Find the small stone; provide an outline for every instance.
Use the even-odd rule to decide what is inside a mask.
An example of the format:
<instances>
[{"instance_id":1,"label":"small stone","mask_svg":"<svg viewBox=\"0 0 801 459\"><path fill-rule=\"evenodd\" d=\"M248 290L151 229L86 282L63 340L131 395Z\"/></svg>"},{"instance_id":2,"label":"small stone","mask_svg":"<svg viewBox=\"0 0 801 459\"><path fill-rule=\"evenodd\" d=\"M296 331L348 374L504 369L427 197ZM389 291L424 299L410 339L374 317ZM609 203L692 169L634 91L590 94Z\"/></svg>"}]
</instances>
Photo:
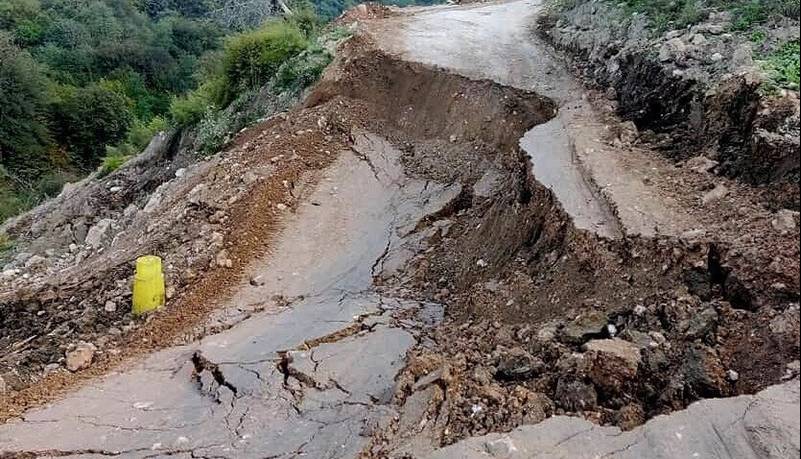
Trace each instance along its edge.
<instances>
[{"instance_id":1,"label":"small stone","mask_svg":"<svg viewBox=\"0 0 801 459\"><path fill-rule=\"evenodd\" d=\"M86 236L85 243L91 248L98 248L102 246L104 241L108 235L114 221L110 219L101 219L99 222L89 229Z\"/></svg>"},{"instance_id":2,"label":"small stone","mask_svg":"<svg viewBox=\"0 0 801 459\"><path fill-rule=\"evenodd\" d=\"M618 96L618 93L615 87L611 86L610 86L606 89L605 94L605 96L607 100L614 101L612 100L617 100Z\"/></svg>"},{"instance_id":3,"label":"small stone","mask_svg":"<svg viewBox=\"0 0 801 459\"><path fill-rule=\"evenodd\" d=\"M484 260L483 259L479 259L476 263L477 266L483 268L487 267L488 265L488 263Z\"/></svg>"},{"instance_id":4,"label":"small stone","mask_svg":"<svg viewBox=\"0 0 801 459\"><path fill-rule=\"evenodd\" d=\"M705 156L697 156L690 159L685 162L685 167L693 171L700 173L707 173L711 171L719 165L717 161L710 159Z\"/></svg>"},{"instance_id":5,"label":"small stone","mask_svg":"<svg viewBox=\"0 0 801 459\"><path fill-rule=\"evenodd\" d=\"M702 46L708 43L708 41L704 35L702 34L695 34L692 36L691 43L694 45L698 46Z\"/></svg>"},{"instance_id":6,"label":"small stone","mask_svg":"<svg viewBox=\"0 0 801 459\"><path fill-rule=\"evenodd\" d=\"M738 381L740 376L738 372L734 370L731 369L727 371L727 379L732 382L734 382Z\"/></svg>"},{"instance_id":7,"label":"small stone","mask_svg":"<svg viewBox=\"0 0 801 459\"><path fill-rule=\"evenodd\" d=\"M773 228L782 234L789 234L796 230L799 217L799 212L786 209L776 212L774 219L770 222Z\"/></svg>"},{"instance_id":8,"label":"small stone","mask_svg":"<svg viewBox=\"0 0 801 459\"><path fill-rule=\"evenodd\" d=\"M710 58L712 61L713 62L718 62L724 59L723 55L720 53L713 53Z\"/></svg>"},{"instance_id":9,"label":"small stone","mask_svg":"<svg viewBox=\"0 0 801 459\"><path fill-rule=\"evenodd\" d=\"M545 365L541 359L533 356L526 351L519 347L515 347L502 355L496 369L495 378L504 381L519 381L531 379L542 371Z\"/></svg>"},{"instance_id":10,"label":"small stone","mask_svg":"<svg viewBox=\"0 0 801 459\"><path fill-rule=\"evenodd\" d=\"M593 337L599 336L603 333L605 328L608 323L608 318L606 314L598 311L590 311L581 314L574 320L566 325L562 330L560 336L560 340L568 344L581 344Z\"/></svg>"},{"instance_id":11,"label":"small stone","mask_svg":"<svg viewBox=\"0 0 801 459\"><path fill-rule=\"evenodd\" d=\"M107 312L112 313L117 311L117 304L113 301L109 300L108 302L107 300L104 306L104 310Z\"/></svg>"},{"instance_id":12,"label":"small stone","mask_svg":"<svg viewBox=\"0 0 801 459\"><path fill-rule=\"evenodd\" d=\"M43 372L45 376L60 370L62 368L60 364L56 363L50 363L44 367L44 372Z\"/></svg>"},{"instance_id":13,"label":"small stone","mask_svg":"<svg viewBox=\"0 0 801 459\"><path fill-rule=\"evenodd\" d=\"M729 194L729 190L726 186L722 185L717 185L715 188L705 194L702 198L702 204L706 206L714 203L721 200Z\"/></svg>"},{"instance_id":14,"label":"small stone","mask_svg":"<svg viewBox=\"0 0 801 459\"><path fill-rule=\"evenodd\" d=\"M705 397L711 397L723 395L723 388L727 386L725 382L726 377L726 373L715 350L705 345L697 344L689 349L685 354L684 359L683 371L685 376L685 383L689 388Z\"/></svg>"},{"instance_id":15,"label":"small stone","mask_svg":"<svg viewBox=\"0 0 801 459\"><path fill-rule=\"evenodd\" d=\"M751 68L754 64L752 47L748 43L744 43L737 47L734 52L732 57L731 64L734 69L745 68Z\"/></svg>"},{"instance_id":16,"label":"small stone","mask_svg":"<svg viewBox=\"0 0 801 459\"><path fill-rule=\"evenodd\" d=\"M637 374L641 360L640 349L637 345L621 339L608 339L604 340L592 340L583 347L589 357L589 377L596 385L605 389L616 392L620 391L625 383L635 378Z\"/></svg>"},{"instance_id":17,"label":"small stone","mask_svg":"<svg viewBox=\"0 0 801 459\"><path fill-rule=\"evenodd\" d=\"M80 342L75 348L75 349L66 353L66 365L67 369L73 372L79 371L90 367L93 361L94 355L96 351L96 347L92 343Z\"/></svg>"},{"instance_id":18,"label":"small stone","mask_svg":"<svg viewBox=\"0 0 801 459\"><path fill-rule=\"evenodd\" d=\"M634 403L621 407L616 416L617 424L622 430L627 431L631 430L645 423L646 417L645 411L641 405Z\"/></svg>"},{"instance_id":19,"label":"small stone","mask_svg":"<svg viewBox=\"0 0 801 459\"><path fill-rule=\"evenodd\" d=\"M176 170L174 174L176 178L181 178L185 176L186 174L186 169L184 168L180 168Z\"/></svg>"},{"instance_id":20,"label":"small stone","mask_svg":"<svg viewBox=\"0 0 801 459\"><path fill-rule=\"evenodd\" d=\"M672 38L664 43L660 48L659 53L659 60L663 62L674 61L680 61L684 59L687 51L686 46L680 38Z\"/></svg>"},{"instance_id":21,"label":"small stone","mask_svg":"<svg viewBox=\"0 0 801 459\"><path fill-rule=\"evenodd\" d=\"M518 450L509 436L492 441L485 442L485 447L488 454L493 457L505 458Z\"/></svg>"},{"instance_id":22,"label":"small stone","mask_svg":"<svg viewBox=\"0 0 801 459\"><path fill-rule=\"evenodd\" d=\"M560 407L570 412L576 412L589 411L593 409L597 406L597 393L592 385L588 384L569 376L559 378L555 395L556 401Z\"/></svg>"},{"instance_id":23,"label":"small stone","mask_svg":"<svg viewBox=\"0 0 801 459\"><path fill-rule=\"evenodd\" d=\"M215 258L216 265L220 267L229 268L233 268L233 261L229 257L226 249L219 251Z\"/></svg>"},{"instance_id":24,"label":"small stone","mask_svg":"<svg viewBox=\"0 0 801 459\"><path fill-rule=\"evenodd\" d=\"M108 189L112 193L118 193L122 191L123 191L123 187L119 186L114 186Z\"/></svg>"},{"instance_id":25,"label":"small stone","mask_svg":"<svg viewBox=\"0 0 801 459\"><path fill-rule=\"evenodd\" d=\"M263 277L261 276L254 276L250 278L249 282L251 286L258 287L264 286L266 283Z\"/></svg>"},{"instance_id":26,"label":"small stone","mask_svg":"<svg viewBox=\"0 0 801 459\"><path fill-rule=\"evenodd\" d=\"M1 375L0 378L0 394L3 394L7 392L7 385L3 377Z\"/></svg>"},{"instance_id":27,"label":"small stone","mask_svg":"<svg viewBox=\"0 0 801 459\"><path fill-rule=\"evenodd\" d=\"M458 139L459 138L455 135L451 135L449 138L449 140L451 143L455 143Z\"/></svg>"}]
</instances>

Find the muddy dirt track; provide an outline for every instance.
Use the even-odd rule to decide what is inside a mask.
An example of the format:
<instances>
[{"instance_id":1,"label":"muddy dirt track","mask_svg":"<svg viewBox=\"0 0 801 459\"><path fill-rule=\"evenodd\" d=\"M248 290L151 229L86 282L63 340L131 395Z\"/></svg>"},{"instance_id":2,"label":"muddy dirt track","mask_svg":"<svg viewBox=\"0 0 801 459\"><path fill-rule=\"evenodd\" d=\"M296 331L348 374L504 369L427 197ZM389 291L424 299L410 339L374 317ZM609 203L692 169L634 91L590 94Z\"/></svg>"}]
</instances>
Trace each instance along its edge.
<instances>
[{"instance_id":1,"label":"muddy dirt track","mask_svg":"<svg viewBox=\"0 0 801 459\"><path fill-rule=\"evenodd\" d=\"M265 252L242 258L245 268L206 323L205 337L130 362L47 406L32 409L0 427L0 457L429 457L798 457L798 230L776 231L774 217L747 186L724 182L737 201L704 199L713 178L680 167L644 148L620 145L626 126L594 106L592 97L533 33L538 1L422 9L364 22L301 109L252 129L245 136L291 132L320 136L318 147L331 155L296 180L292 204ZM323 135L333 117L346 142ZM243 198L242 208L258 209L258 193ZM264 220L244 213L238 224ZM276 153L253 155L267 163Z\"/></svg>"}]
</instances>

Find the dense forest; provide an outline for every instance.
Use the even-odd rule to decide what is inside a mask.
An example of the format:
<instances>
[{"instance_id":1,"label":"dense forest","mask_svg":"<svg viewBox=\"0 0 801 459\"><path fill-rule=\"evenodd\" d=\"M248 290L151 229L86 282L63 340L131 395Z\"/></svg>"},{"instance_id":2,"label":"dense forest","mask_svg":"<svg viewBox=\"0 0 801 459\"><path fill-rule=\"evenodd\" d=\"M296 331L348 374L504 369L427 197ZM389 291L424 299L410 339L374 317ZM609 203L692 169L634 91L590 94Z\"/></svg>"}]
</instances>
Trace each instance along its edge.
<instances>
[{"instance_id":1,"label":"dense forest","mask_svg":"<svg viewBox=\"0 0 801 459\"><path fill-rule=\"evenodd\" d=\"M299 54L309 46L309 27L316 27L318 16L329 20L351 5L353 0L319 0L313 6L291 2L301 13L292 25L272 17L271 2L263 0L0 0L0 222L59 192L65 182L77 180L104 163L117 163L143 148L154 133L173 125L195 122L206 105L230 103L243 82L239 80L236 57L247 60L249 51L273 52L283 59ZM276 73L278 59L259 68L267 73ZM263 44L269 42L281 49L266 51ZM416 0L400 0L387 3L410 4ZM244 83L257 84L265 82L259 78Z\"/></svg>"}]
</instances>

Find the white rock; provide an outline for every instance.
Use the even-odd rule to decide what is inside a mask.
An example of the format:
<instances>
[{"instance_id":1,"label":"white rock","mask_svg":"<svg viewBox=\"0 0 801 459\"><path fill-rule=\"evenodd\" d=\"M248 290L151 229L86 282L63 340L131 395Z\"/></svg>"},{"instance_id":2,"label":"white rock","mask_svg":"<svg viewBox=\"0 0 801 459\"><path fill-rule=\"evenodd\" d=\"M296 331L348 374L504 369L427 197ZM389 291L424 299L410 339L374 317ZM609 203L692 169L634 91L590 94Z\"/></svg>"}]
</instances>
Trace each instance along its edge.
<instances>
[{"instance_id":1,"label":"white rock","mask_svg":"<svg viewBox=\"0 0 801 459\"><path fill-rule=\"evenodd\" d=\"M708 205L714 203L724 198L729 194L729 190L726 186L722 185L717 185L714 189L706 193L702 198L702 205Z\"/></svg>"},{"instance_id":2,"label":"white rock","mask_svg":"<svg viewBox=\"0 0 801 459\"><path fill-rule=\"evenodd\" d=\"M180 178L184 177L186 173L186 169L184 168L180 168L175 171L175 176L176 178Z\"/></svg>"},{"instance_id":3,"label":"white rock","mask_svg":"<svg viewBox=\"0 0 801 459\"><path fill-rule=\"evenodd\" d=\"M659 59L663 62L681 60L686 56L686 46L680 38L672 38L664 43L659 50Z\"/></svg>"},{"instance_id":4,"label":"white rock","mask_svg":"<svg viewBox=\"0 0 801 459\"><path fill-rule=\"evenodd\" d=\"M88 230L85 242L90 248L98 248L102 246L104 241L108 235L114 221L105 217Z\"/></svg>"},{"instance_id":5,"label":"white rock","mask_svg":"<svg viewBox=\"0 0 801 459\"><path fill-rule=\"evenodd\" d=\"M68 370L74 372L85 369L90 367L93 361L94 355L96 351L96 347L90 343L82 342L77 345L75 349L66 353L66 366Z\"/></svg>"},{"instance_id":6,"label":"white rock","mask_svg":"<svg viewBox=\"0 0 801 459\"><path fill-rule=\"evenodd\" d=\"M772 227L783 234L788 234L796 230L797 226L797 221L799 218L799 212L786 209L782 209L776 213L774 218L771 222Z\"/></svg>"},{"instance_id":7,"label":"white rock","mask_svg":"<svg viewBox=\"0 0 801 459\"><path fill-rule=\"evenodd\" d=\"M736 371L731 369L727 371L727 377L730 381L735 382L739 380L739 373Z\"/></svg>"},{"instance_id":8,"label":"white rock","mask_svg":"<svg viewBox=\"0 0 801 459\"><path fill-rule=\"evenodd\" d=\"M104 308L105 311L110 313L118 311L117 310L117 304L113 301L110 300L105 303Z\"/></svg>"}]
</instances>

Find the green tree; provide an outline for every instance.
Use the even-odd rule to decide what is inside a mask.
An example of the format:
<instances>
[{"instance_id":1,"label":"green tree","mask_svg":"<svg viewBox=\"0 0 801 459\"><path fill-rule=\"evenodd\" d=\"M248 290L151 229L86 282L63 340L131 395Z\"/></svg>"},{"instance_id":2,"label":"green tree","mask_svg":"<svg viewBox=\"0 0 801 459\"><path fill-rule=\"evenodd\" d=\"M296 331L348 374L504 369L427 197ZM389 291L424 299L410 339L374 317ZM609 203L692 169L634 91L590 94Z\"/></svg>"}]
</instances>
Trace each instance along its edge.
<instances>
[{"instance_id":1,"label":"green tree","mask_svg":"<svg viewBox=\"0 0 801 459\"><path fill-rule=\"evenodd\" d=\"M47 84L41 70L28 53L24 52L14 45L8 35L0 33L0 102L0 155L0 163L12 169L27 171L43 161L50 141L45 123L46 105L45 97Z\"/></svg>"},{"instance_id":2,"label":"green tree","mask_svg":"<svg viewBox=\"0 0 801 459\"><path fill-rule=\"evenodd\" d=\"M93 84L86 87L68 90L54 107L54 131L68 147L71 155L77 163L86 168L96 167L102 160L107 146L115 144L124 139L134 120L130 106L130 101L117 92L98 84Z\"/></svg>"}]
</instances>

